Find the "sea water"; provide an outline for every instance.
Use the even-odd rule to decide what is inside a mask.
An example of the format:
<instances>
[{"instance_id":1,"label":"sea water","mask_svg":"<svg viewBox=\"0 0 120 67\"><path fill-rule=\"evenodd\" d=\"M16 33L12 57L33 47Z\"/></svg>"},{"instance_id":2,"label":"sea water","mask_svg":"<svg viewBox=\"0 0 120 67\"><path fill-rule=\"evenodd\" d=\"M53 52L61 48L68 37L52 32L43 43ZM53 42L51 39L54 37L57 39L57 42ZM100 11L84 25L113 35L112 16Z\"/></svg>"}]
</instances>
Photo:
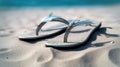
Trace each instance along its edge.
<instances>
[{"instance_id":1,"label":"sea water","mask_svg":"<svg viewBox=\"0 0 120 67\"><path fill-rule=\"evenodd\" d=\"M90 6L105 5L109 5L120 4L120 0L0 0L0 6L1 8L5 8L18 7L16 8L25 7L65 7L80 6Z\"/></svg>"}]
</instances>

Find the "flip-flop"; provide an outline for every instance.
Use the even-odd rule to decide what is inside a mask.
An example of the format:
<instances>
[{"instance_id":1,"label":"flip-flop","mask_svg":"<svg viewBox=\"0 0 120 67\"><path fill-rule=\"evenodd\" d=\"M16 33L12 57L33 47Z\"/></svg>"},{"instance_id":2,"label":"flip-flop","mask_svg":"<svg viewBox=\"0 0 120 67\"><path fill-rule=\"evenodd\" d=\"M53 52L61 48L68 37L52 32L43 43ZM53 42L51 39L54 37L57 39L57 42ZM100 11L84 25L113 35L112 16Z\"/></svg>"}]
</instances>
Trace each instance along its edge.
<instances>
[{"instance_id":1,"label":"flip-flop","mask_svg":"<svg viewBox=\"0 0 120 67\"><path fill-rule=\"evenodd\" d=\"M19 36L19 39L22 40L28 41L31 40L29 41L33 40L44 39L48 38L52 36L58 35L64 33L66 29L67 29L67 25L69 25L69 22L66 20L58 16L55 16L50 14L49 16L42 19L41 22L36 29L35 35L33 35L29 34L31 35L26 34L28 35L23 35ZM66 24L66 26L62 27L59 29L49 31L45 31L41 29L46 23L53 22L53 21L60 22L64 24L65 26ZM52 30L52 27L51 28ZM54 27L54 29L55 29L55 28Z\"/></svg>"},{"instance_id":2,"label":"flip-flop","mask_svg":"<svg viewBox=\"0 0 120 67\"><path fill-rule=\"evenodd\" d=\"M95 31L97 31L101 26L101 22L96 24L92 24L92 26L82 26L76 25L76 22L78 21L71 21L65 32L65 33L62 34L58 36L51 39L48 39L48 40L45 45L48 47L61 48L66 48L64 49L76 47L78 46L85 45L86 42L88 41Z\"/></svg>"}]
</instances>

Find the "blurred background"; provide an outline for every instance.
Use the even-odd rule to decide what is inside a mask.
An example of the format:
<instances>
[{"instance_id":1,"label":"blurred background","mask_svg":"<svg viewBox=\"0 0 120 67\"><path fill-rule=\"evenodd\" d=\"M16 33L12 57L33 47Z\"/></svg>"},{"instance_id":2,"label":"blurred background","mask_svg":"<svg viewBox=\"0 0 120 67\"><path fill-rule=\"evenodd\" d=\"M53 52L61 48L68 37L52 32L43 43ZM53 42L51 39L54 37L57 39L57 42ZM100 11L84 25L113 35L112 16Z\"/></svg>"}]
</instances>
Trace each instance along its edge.
<instances>
[{"instance_id":1,"label":"blurred background","mask_svg":"<svg viewBox=\"0 0 120 67\"><path fill-rule=\"evenodd\" d=\"M3 8L19 7L64 7L79 6L100 6L113 5L120 4L120 0L0 0L0 7Z\"/></svg>"}]
</instances>

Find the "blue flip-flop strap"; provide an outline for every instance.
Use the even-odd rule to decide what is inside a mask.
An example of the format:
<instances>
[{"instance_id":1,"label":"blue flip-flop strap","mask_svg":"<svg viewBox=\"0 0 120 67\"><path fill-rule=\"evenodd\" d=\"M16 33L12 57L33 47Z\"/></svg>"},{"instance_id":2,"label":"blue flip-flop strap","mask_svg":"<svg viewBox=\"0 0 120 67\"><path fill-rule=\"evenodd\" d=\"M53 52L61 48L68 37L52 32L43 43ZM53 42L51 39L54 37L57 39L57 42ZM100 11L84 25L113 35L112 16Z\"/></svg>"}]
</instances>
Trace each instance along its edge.
<instances>
[{"instance_id":1,"label":"blue flip-flop strap","mask_svg":"<svg viewBox=\"0 0 120 67\"><path fill-rule=\"evenodd\" d=\"M72 28L73 28L78 25L75 24L78 23L79 20L72 20L69 24L65 32L64 38L64 42L67 43L68 36Z\"/></svg>"},{"instance_id":2,"label":"blue flip-flop strap","mask_svg":"<svg viewBox=\"0 0 120 67\"><path fill-rule=\"evenodd\" d=\"M39 35L39 32L43 26L47 23L51 21L56 21L61 22L67 25L69 25L69 22L66 20L58 16L50 16L48 17L43 19L41 23L37 26L36 33L36 35Z\"/></svg>"}]
</instances>

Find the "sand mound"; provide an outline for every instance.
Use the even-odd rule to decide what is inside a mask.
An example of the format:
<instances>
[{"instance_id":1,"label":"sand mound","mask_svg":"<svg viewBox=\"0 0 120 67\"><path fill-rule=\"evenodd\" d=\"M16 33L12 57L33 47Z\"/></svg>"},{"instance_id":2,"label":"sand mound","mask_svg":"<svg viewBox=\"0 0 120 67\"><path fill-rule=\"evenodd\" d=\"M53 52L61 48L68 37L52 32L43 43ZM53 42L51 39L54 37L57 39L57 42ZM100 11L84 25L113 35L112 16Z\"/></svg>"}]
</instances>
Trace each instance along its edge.
<instances>
[{"instance_id":1,"label":"sand mound","mask_svg":"<svg viewBox=\"0 0 120 67\"><path fill-rule=\"evenodd\" d=\"M109 55L110 60L115 64L119 66L120 66L120 48L117 48L110 50Z\"/></svg>"}]
</instances>

